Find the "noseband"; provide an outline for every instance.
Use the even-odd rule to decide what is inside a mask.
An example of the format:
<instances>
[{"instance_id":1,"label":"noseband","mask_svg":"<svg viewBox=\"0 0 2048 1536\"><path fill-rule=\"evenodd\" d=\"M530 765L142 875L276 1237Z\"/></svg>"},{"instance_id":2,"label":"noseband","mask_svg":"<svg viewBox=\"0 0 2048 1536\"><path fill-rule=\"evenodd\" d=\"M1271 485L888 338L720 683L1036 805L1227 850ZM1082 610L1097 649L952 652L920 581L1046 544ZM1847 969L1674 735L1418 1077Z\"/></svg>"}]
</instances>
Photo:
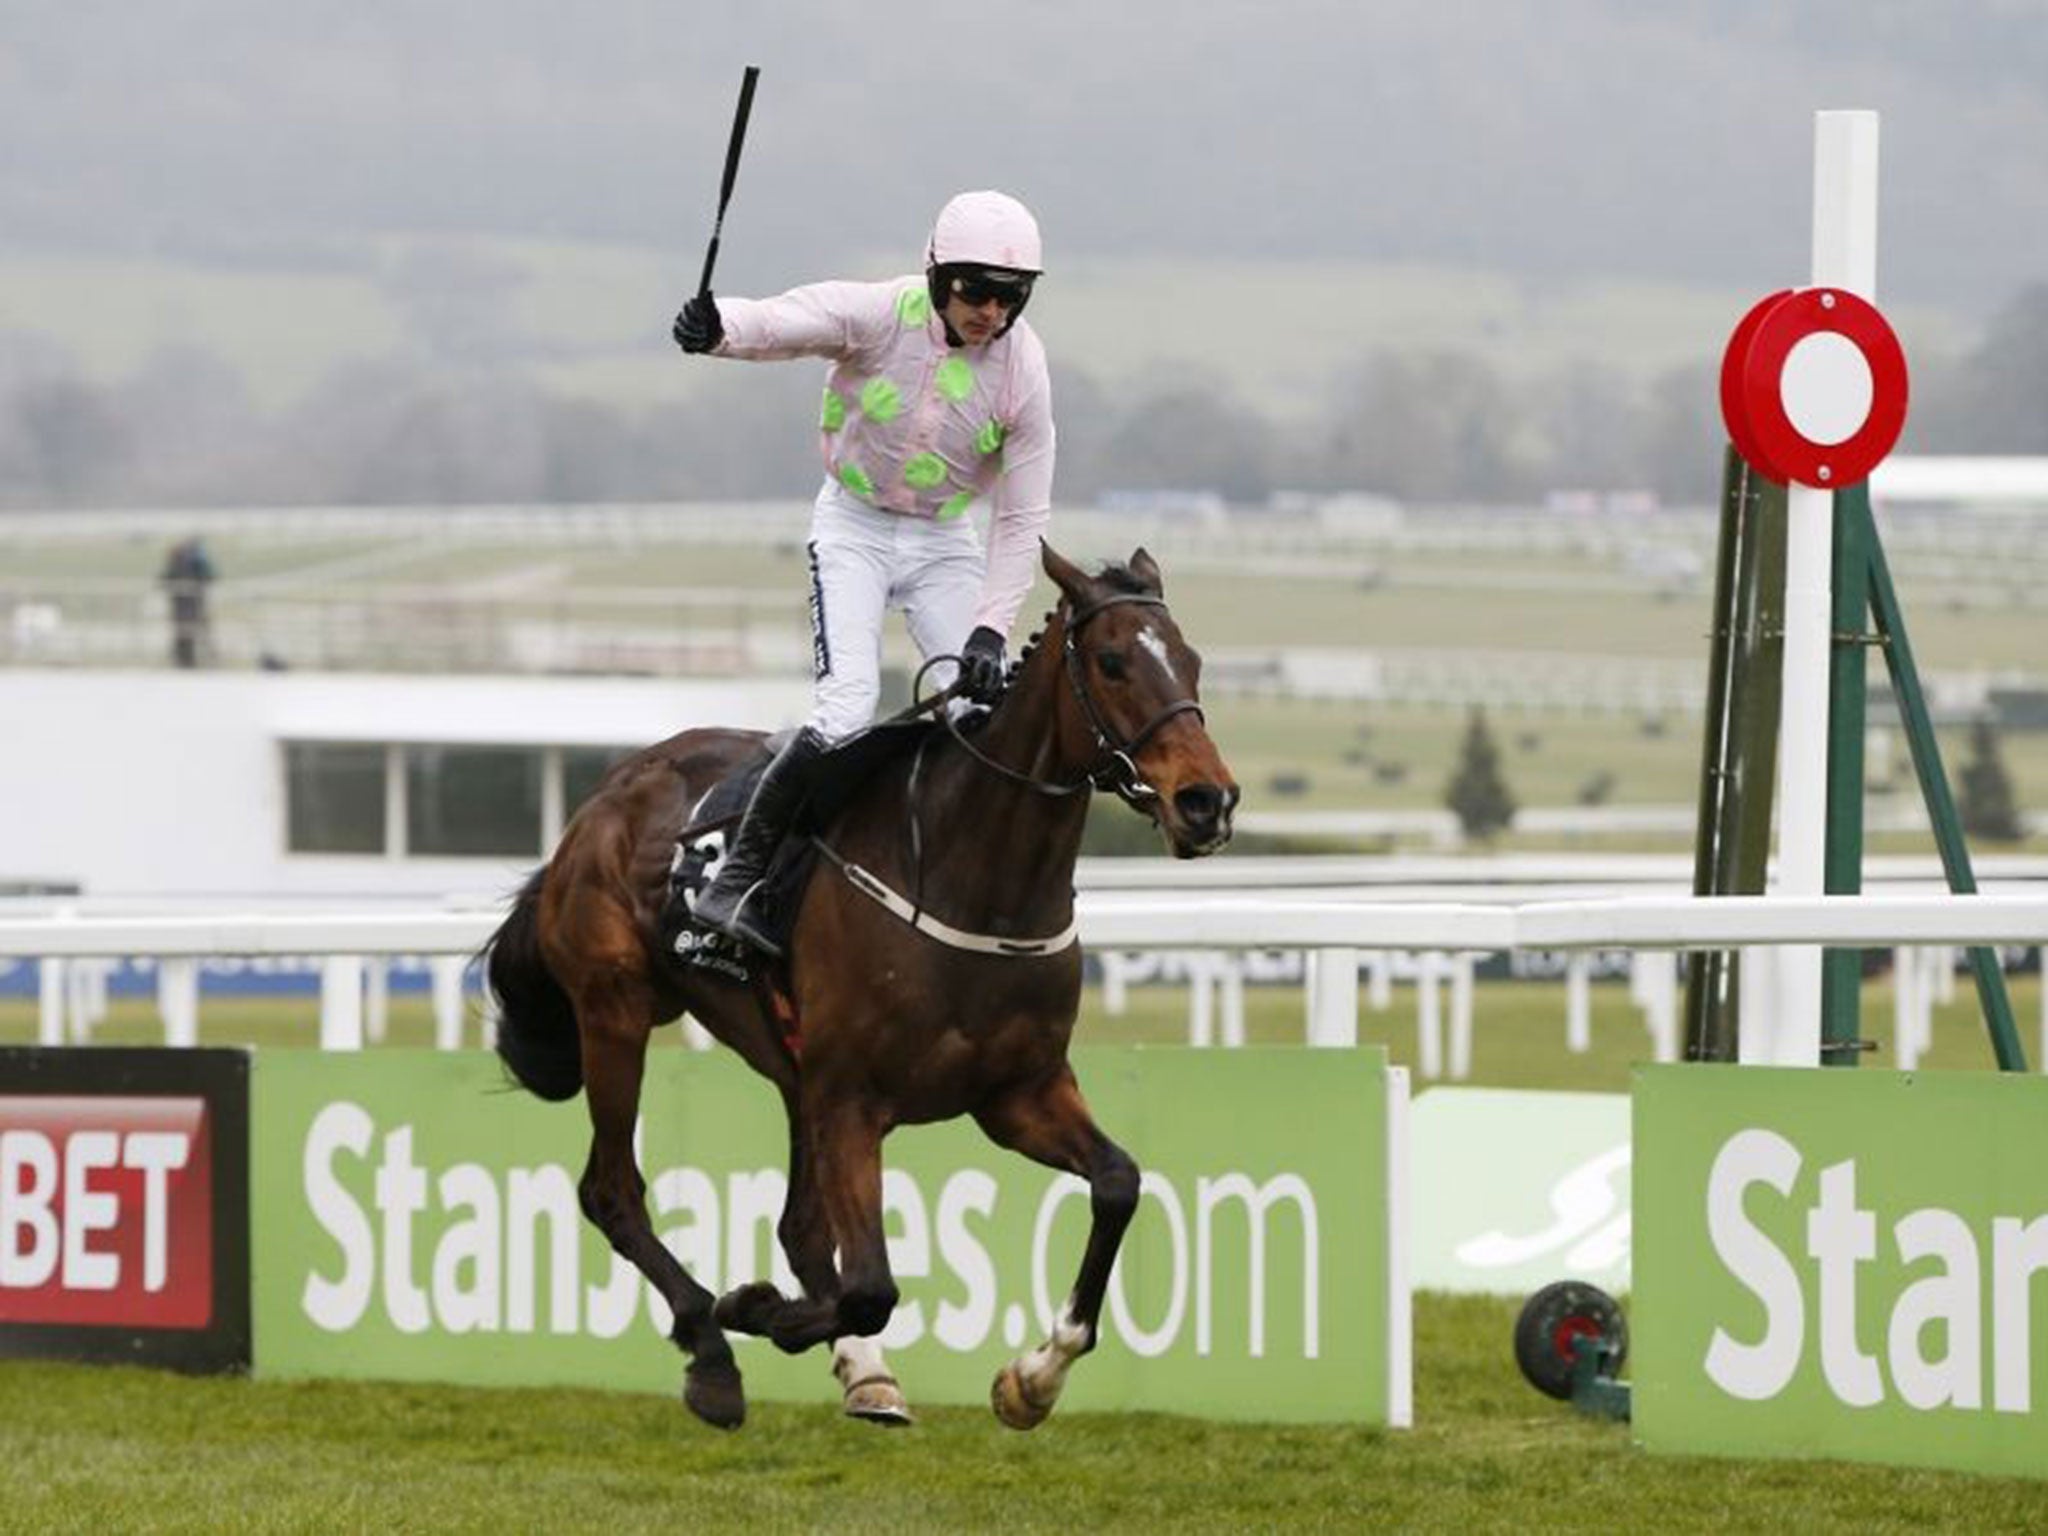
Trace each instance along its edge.
<instances>
[{"instance_id":1,"label":"noseband","mask_svg":"<svg viewBox=\"0 0 2048 1536\"><path fill-rule=\"evenodd\" d=\"M1111 791L1137 809L1150 811L1159 797L1157 789L1142 776L1134 756L1169 720L1191 711L1199 721L1205 718L1198 702L1192 696L1169 703L1131 737L1120 737L1103 715L1092 696L1077 643L1079 632L1090 620L1111 607L1128 604L1166 608L1163 598L1138 593L1115 593L1068 615L1062 642L1063 659L1067 678L1093 735L1097 763L1071 783L1041 780L990 759L962 734L948 712L940 716L955 739L974 759L1006 778L1050 796L1062 796L1093 788Z\"/></svg>"}]
</instances>

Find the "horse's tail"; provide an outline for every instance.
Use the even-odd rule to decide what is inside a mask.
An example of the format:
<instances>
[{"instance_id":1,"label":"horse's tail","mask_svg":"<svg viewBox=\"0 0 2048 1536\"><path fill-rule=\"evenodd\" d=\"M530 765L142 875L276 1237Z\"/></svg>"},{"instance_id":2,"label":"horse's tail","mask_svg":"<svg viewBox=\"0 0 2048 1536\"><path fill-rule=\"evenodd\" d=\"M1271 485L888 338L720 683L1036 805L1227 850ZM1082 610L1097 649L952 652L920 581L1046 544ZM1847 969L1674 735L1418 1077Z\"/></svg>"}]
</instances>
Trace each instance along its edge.
<instances>
[{"instance_id":1,"label":"horse's tail","mask_svg":"<svg viewBox=\"0 0 2048 1536\"><path fill-rule=\"evenodd\" d=\"M545 866L526 880L507 918L485 946L488 984L499 1008L496 1048L504 1064L521 1085L544 1100L561 1101L572 1097L582 1088L583 1076L577 1027L571 1001L545 964L538 941L538 904Z\"/></svg>"}]
</instances>

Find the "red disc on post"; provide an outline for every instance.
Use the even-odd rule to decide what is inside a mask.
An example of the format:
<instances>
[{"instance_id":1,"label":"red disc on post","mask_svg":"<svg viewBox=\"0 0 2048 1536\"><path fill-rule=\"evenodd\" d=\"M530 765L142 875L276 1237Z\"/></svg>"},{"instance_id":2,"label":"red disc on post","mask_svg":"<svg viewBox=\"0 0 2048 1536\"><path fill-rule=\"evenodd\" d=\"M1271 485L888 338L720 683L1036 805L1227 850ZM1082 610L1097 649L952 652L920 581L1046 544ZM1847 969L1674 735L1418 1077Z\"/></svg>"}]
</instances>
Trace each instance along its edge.
<instances>
[{"instance_id":1,"label":"red disc on post","mask_svg":"<svg viewBox=\"0 0 2048 1536\"><path fill-rule=\"evenodd\" d=\"M1766 316L1779 304L1792 296L1793 290L1787 289L1767 296L1755 304L1738 323L1724 352L1720 378L1720 396L1724 422L1730 440L1745 461L1772 480L1784 481L1784 474L1765 460L1750 423L1743 384L1746 361L1752 341Z\"/></svg>"},{"instance_id":2,"label":"red disc on post","mask_svg":"<svg viewBox=\"0 0 2048 1536\"><path fill-rule=\"evenodd\" d=\"M1723 362L1723 408L1733 442L1755 468L1776 480L1793 481L1819 489L1834 489L1862 482L1897 442L1907 413L1909 386L1904 354L1890 326L1874 306L1844 289L1813 288L1776 296L1755 307L1739 326ZM1801 344L1824 336L1838 339L1831 359L1803 372L1792 388L1803 398L1787 399L1787 365ZM1862 415L1831 440L1819 440L1794 419L1843 410L1845 404ZM1841 360L1846 346L1868 375L1844 380ZM1867 402L1853 398L1855 387L1867 383Z\"/></svg>"}]
</instances>

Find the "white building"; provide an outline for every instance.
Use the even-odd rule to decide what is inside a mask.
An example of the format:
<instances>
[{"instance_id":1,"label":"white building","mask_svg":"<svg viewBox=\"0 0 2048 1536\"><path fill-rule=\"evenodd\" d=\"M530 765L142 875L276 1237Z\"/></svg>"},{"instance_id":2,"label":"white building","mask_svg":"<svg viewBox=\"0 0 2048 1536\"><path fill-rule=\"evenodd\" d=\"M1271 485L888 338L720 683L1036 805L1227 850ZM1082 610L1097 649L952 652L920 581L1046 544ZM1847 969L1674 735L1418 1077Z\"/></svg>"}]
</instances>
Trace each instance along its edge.
<instances>
[{"instance_id":1,"label":"white building","mask_svg":"<svg viewBox=\"0 0 2048 1536\"><path fill-rule=\"evenodd\" d=\"M809 712L809 681L728 680L0 669L0 888L25 882L74 884L89 898L382 898L501 897L541 859L577 802L618 754L699 724L778 730Z\"/></svg>"}]
</instances>

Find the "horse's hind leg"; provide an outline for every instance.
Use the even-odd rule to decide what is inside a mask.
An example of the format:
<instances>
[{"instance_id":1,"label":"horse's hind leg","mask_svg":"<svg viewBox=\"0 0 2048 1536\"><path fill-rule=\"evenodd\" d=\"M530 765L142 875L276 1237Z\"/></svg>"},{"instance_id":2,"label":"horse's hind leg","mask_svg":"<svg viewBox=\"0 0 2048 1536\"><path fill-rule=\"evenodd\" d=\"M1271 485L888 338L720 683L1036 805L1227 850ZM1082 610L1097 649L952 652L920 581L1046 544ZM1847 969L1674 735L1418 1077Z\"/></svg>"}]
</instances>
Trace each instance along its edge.
<instances>
[{"instance_id":1,"label":"horse's hind leg","mask_svg":"<svg viewBox=\"0 0 2048 1536\"><path fill-rule=\"evenodd\" d=\"M578 998L585 1090L593 1125L591 1153L579 1186L581 1208L614 1247L652 1282L675 1314L671 1339L692 1358L685 1378L684 1403L714 1427L735 1428L744 1420L745 1403L741 1377L730 1346L712 1316L713 1296L692 1278L653 1231L644 1202L645 1184L634 1157L633 1138L652 1011L642 998L607 996L601 999Z\"/></svg>"},{"instance_id":2,"label":"horse's hind leg","mask_svg":"<svg viewBox=\"0 0 2048 1536\"><path fill-rule=\"evenodd\" d=\"M1072 1362L1095 1347L1098 1323L1114 1259L1137 1204L1140 1176L1136 1163L1096 1127L1070 1070L1063 1064L1057 1076L993 1102L975 1116L992 1140L1048 1166L1083 1176L1091 1188L1091 1227L1079 1275L1047 1341L1003 1366L992 1385L992 1404L997 1417L1010 1428L1032 1429L1052 1412Z\"/></svg>"}]
</instances>

